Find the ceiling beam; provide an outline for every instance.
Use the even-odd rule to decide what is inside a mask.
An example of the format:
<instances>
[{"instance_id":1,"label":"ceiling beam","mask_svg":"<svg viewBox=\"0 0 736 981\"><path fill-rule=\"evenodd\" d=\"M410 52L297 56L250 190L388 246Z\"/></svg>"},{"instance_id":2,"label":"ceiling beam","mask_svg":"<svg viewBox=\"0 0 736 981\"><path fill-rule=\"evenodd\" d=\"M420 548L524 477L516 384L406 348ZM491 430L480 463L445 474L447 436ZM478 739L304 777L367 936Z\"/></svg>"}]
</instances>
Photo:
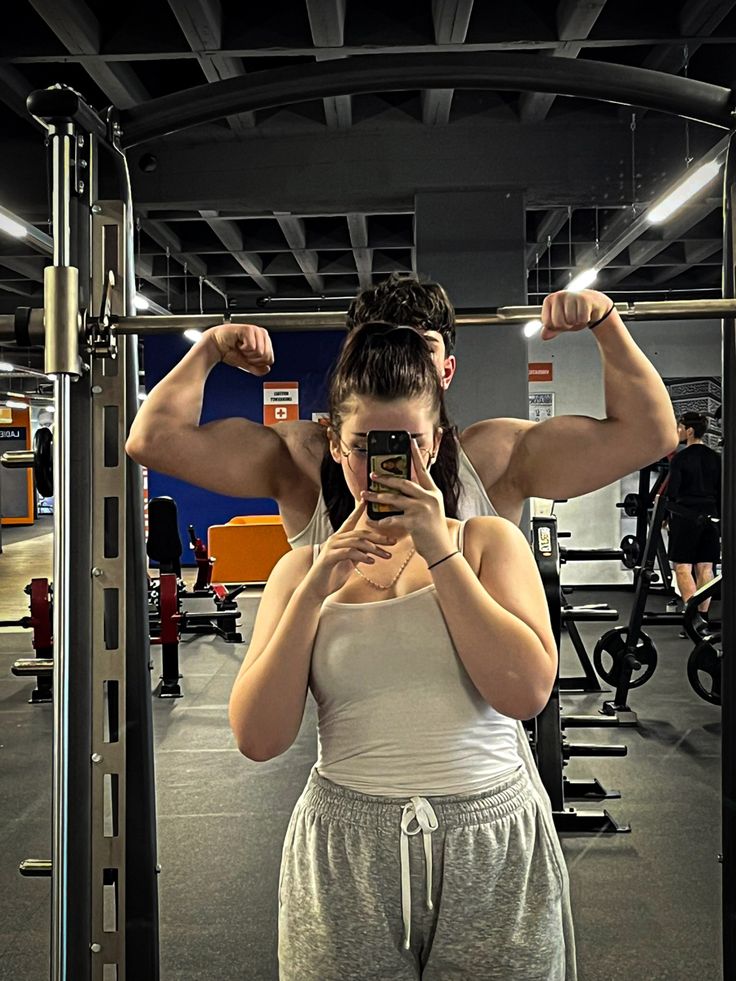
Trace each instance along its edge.
<instances>
[{"instance_id":1,"label":"ceiling beam","mask_svg":"<svg viewBox=\"0 0 736 981\"><path fill-rule=\"evenodd\" d=\"M153 258L145 256L138 256L135 260L135 270L136 278L146 281L162 293L164 297L175 296L180 298L183 294L179 279L156 276L153 271Z\"/></svg>"},{"instance_id":2,"label":"ceiling beam","mask_svg":"<svg viewBox=\"0 0 736 981\"><path fill-rule=\"evenodd\" d=\"M0 266L4 267L31 281L41 283L43 282L44 276L43 272L46 262L39 261L40 258L13 256L15 257L3 256L0 259Z\"/></svg>"},{"instance_id":3,"label":"ceiling beam","mask_svg":"<svg viewBox=\"0 0 736 981\"><path fill-rule=\"evenodd\" d=\"M115 62L198 60L198 53L182 47L159 50L94 53L65 53L8 55L0 59L5 64L34 64ZM663 44L677 46L686 43L716 46L728 46L736 44L736 36L729 33L712 37L692 36L633 35L622 37L580 38L582 48L594 52L598 49L612 49L638 47L651 47ZM245 59L335 58L334 50L329 47L271 45L258 47L229 47L220 49L216 56ZM340 57L350 57L360 55L431 53L458 51L457 45L381 43L360 45L342 45ZM559 39L537 39L480 41L465 44L462 50L475 53L501 51L523 52L552 51L560 45Z\"/></svg>"},{"instance_id":4,"label":"ceiling beam","mask_svg":"<svg viewBox=\"0 0 736 981\"><path fill-rule=\"evenodd\" d=\"M700 248L692 251L685 246L685 263L667 266L655 271L651 277L651 285L660 285L688 272L693 266L702 264L705 260L721 251L722 245L718 240L713 242L699 243Z\"/></svg>"},{"instance_id":5,"label":"ceiling beam","mask_svg":"<svg viewBox=\"0 0 736 981\"><path fill-rule=\"evenodd\" d=\"M205 262L197 255L183 251L181 241L178 237L165 222L147 219L140 217L140 223L141 229L164 250L168 249L171 257L183 266L185 262L189 272L197 276L207 277L207 267Z\"/></svg>"},{"instance_id":6,"label":"ceiling beam","mask_svg":"<svg viewBox=\"0 0 736 981\"><path fill-rule=\"evenodd\" d=\"M368 235L367 218L365 214L351 213L347 215L348 227L352 249L361 289L366 289L372 286L373 249L368 248Z\"/></svg>"},{"instance_id":7,"label":"ceiling beam","mask_svg":"<svg viewBox=\"0 0 736 981\"><path fill-rule=\"evenodd\" d=\"M342 48L344 41L344 31L346 7L346 0L306 0L307 11L312 39L315 48L325 48L329 49ZM331 129L348 129L352 124L352 98L349 94L323 98L323 105L327 126ZM327 55L317 55L317 60L330 60L343 55L331 53Z\"/></svg>"},{"instance_id":8,"label":"ceiling beam","mask_svg":"<svg viewBox=\"0 0 736 981\"><path fill-rule=\"evenodd\" d=\"M539 152L539 135L534 128L511 123L430 128L415 122L382 129L355 127L345 133L319 131L292 136L280 133L259 140L257 154L247 142L232 143L225 152L214 153L211 146L174 144L167 140L129 151L134 200L140 210L213 210L258 215L280 211L296 214L367 213L413 210L415 193L447 186L449 173L454 187L496 185L526 188L527 207L592 207L603 202L612 207L627 202L628 190L621 178L621 161L630 159L630 130L619 124L586 118L579 120L549 121L543 154ZM662 175L663 161L681 159L682 125L678 119L652 118L637 137L637 166L643 186L651 186ZM143 153L154 153L158 160L157 170L145 174L137 164ZM27 192L41 200L43 181L29 182ZM708 138L695 132L693 142ZM24 205L25 214L34 211Z\"/></svg>"},{"instance_id":9,"label":"ceiling beam","mask_svg":"<svg viewBox=\"0 0 736 981\"><path fill-rule=\"evenodd\" d=\"M222 36L222 10L219 0L167 0L192 51L196 53L199 64L208 82L213 82L240 76L245 74L241 59L214 53L221 48ZM226 117L231 129L240 136L250 135L255 124L255 112L249 111Z\"/></svg>"},{"instance_id":10,"label":"ceiling beam","mask_svg":"<svg viewBox=\"0 0 736 981\"><path fill-rule=\"evenodd\" d=\"M219 218L217 211L206 209L199 212L215 234L230 252L232 256L262 291L272 295L275 291L275 287L271 279L263 275L263 267L261 257L256 253L248 253L244 248L244 243L242 235L236 223L228 219Z\"/></svg>"},{"instance_id":11,"label":"ceiling beam","mask_svg":"<svg viewBox=\"0 0 736 981\"><path fill-rule=\"evenodd\" d=\"M306 231L303 219L286 212L273 212L288 245L308 282L315 293L324 293L324 281L318 273L318 256L316 251L306 249Z\"/></svg>"},{"instance_id":12,"label":"ceiling beam","mask_svg":"<svg viewBox=\"0 0 736 981\"><path fill-rule=\"evenodd\" d=\"M583 46L579 40L588 36L605 5L606 0L560 0L557 9L558 46L545 54L552 57L577 58ZM541 93L530 92L520 94L520 118L522 123L538 123L545 119L556 97L554 93Z\"/></svg>"},{"instance_id":13,"label":"ceiling beam","mask_svg":"<svg viewBox=\"0 0 736 981\"><path fill-rule=\"evenodd\" d=\"M436 45L462 45L465 41L473 7L473 0L432 0L432 13L435 41ZM446 125L449 121L454 89L433 89L421 91L422 117L424 124L429 126Z\"/></svg>"},{"instance_id":14,"label":"ceiling beam","mask_svg":"<svg viewBox=\"0 0 736 981\"><path fill-rule=\"evenodd\" d=\"M684 68L688 60L702 46L702 41L697 36L710 35L735 6L734 0L690 0L682 8L679 17L679 25L683 40L678 43L657 45L647 56L642 63L642 67L665 71L676 74Z\"/></svg>"},{"instance_id":15,"label":"ceiling beam","mask_svg":"<svg viewBox=\"0 0 736 981\"><path fill-rule=\"evenodd\" d=\"M28 286L23 287L7 281L0 280L0 290L1 290L25 297L32 297L36 291Z\"/></svg>"},{"instance_id":16,"label":"ceiling beam","mask_svg":"<svg viewBox=\"0 0 736 981\"><path fill-rule=\"evenodd\" d=\"M32 6L71 54L99 54L101 46L101 28L96 16L82 0L28 0ZM149 99L149 94L130 65L113 63L101 59L82 64L84 68L95 83L118 109L127 109Z\"/></svg>"}]
</instances>

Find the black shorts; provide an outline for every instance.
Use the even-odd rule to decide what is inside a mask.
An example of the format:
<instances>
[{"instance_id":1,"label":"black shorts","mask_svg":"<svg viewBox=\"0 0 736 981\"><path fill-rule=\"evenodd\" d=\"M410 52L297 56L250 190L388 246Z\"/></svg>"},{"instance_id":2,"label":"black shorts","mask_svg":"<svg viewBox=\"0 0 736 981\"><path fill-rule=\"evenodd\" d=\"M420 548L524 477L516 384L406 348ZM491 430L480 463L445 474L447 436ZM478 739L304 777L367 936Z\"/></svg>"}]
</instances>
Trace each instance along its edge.
<instances>
[{"instance_id":1,"label":"black shorts","mask_svg":"<svg viewBox=\"0 0 736 981\"><path fill-rule=\"evenodd\" d=\"M707 515L692 519L673 514L669 514L669 534L668 557L673 563L694 565L700 563L716 564L720 557L720 539L718 527Z\"/></svg>"}]
</instances>

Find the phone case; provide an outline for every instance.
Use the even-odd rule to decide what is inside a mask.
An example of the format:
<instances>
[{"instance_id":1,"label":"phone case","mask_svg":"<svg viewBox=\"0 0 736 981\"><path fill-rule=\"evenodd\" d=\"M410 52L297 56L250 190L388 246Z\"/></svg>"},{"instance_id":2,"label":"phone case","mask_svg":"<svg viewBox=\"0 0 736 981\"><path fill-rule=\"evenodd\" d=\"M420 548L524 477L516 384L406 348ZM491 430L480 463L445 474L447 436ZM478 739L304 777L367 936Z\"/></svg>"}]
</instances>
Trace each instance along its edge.
<instances>
[{"instance_id":1,"label":"phone case","mask_svg":"<svg viewBox=\"0 0 736 981\"><path fill-rule=\"evenodd\" d=\"M368 434L368 475L372 472L379 474L384 473L409 479L411 471L411 453L408 433L403 434L398 449L396 435L385 431L373 431ZM369 502L367 509L368 518L375 520L403 514L402 510L395 510L388 505ZM372 491L379 492L389 489L378 481L371 480L369 475L369 486Z\"/></svg>"}]
</instances>

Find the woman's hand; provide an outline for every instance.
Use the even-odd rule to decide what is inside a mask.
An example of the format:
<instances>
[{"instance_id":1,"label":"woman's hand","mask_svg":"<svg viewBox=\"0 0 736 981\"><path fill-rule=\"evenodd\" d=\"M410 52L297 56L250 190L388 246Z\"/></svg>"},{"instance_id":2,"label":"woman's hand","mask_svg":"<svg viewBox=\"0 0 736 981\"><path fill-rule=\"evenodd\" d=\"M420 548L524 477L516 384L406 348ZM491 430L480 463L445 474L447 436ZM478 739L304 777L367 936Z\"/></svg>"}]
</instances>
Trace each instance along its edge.
<instances>
[{"instance_id":1,"label":"woman's hand","mask_svg":"<svg viewBox=\"0 0 736 981\"><path fill-rule=\"evenodd\" d=\"M250 324L227 323L207 330L199 343L208 343L216 349L219 355L220 361L258 376L267 374L275 361L270 337L266 329Z\"/></svg>"},{"instance_id":2,"label":"woman's hand","mask_svg":"<svg viewBox=\"0 0 736 981\"><path fill-rule=\"evenodd\" d=\"M391 554L381 546L395 544L396 539L386 532L367 527L356 528L357 523L364 513L366 505L361 501L336 532L326 540L302 584L303 589L315 594L320 601L338 590L348 581L358 564L375 564L377 558L391 559Z\"/></svg>"},{"instance_id":3,"label":"woman's hand","mask_svg":"<svg viewBox=\"0 0 736 981\"><path fill-rule=\"evenodd\" d=\"M450 552L454 546L447 525L442 494L426 468L415 439L411 439L411 449L416 481L404 478L373 474L372 478L378 481L389 490L378 493L369 490L361 492L363 501L389 505L393 509L403 511L402 515L371 522L371 527L380 527L388 533L400 527L411 535L417 552L430 564L437 561Z\"/></svg>"}]
</instances>

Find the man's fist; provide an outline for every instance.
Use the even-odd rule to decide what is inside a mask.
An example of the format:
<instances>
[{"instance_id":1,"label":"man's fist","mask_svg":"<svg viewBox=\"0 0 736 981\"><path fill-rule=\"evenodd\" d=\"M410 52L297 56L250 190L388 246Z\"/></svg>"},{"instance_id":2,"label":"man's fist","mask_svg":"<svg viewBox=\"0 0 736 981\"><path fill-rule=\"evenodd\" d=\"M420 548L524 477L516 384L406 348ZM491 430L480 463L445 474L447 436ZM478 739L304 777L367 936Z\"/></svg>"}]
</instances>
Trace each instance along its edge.
<instances>
[{"instance_id":1,"label":"man's fist","mask_svg":"<svg viewBox=\"0 0 736 981\"><path fill-rule=\"evenodd\" d=\"M544 340L555 339L560 333L584 330L589 325L605 315L612 305L612 301L604 294L594 290L568 291L563 290L548 295L543 302L541 317L543 328L540 336Z\"/></svg>"},{"instance_id":2,"label":"man's fist","mask_svg":"<svg viewBox=\"0 0 736 981\"><path fill-rule=\"evenodd\" d=\"M216 348L220 356L220 360L232 366L256 375L266 375L275 361L270 337L266 329L254 325L229 323L212 328L205 332L202 338Z\"/></svg>"}]
</instances>

